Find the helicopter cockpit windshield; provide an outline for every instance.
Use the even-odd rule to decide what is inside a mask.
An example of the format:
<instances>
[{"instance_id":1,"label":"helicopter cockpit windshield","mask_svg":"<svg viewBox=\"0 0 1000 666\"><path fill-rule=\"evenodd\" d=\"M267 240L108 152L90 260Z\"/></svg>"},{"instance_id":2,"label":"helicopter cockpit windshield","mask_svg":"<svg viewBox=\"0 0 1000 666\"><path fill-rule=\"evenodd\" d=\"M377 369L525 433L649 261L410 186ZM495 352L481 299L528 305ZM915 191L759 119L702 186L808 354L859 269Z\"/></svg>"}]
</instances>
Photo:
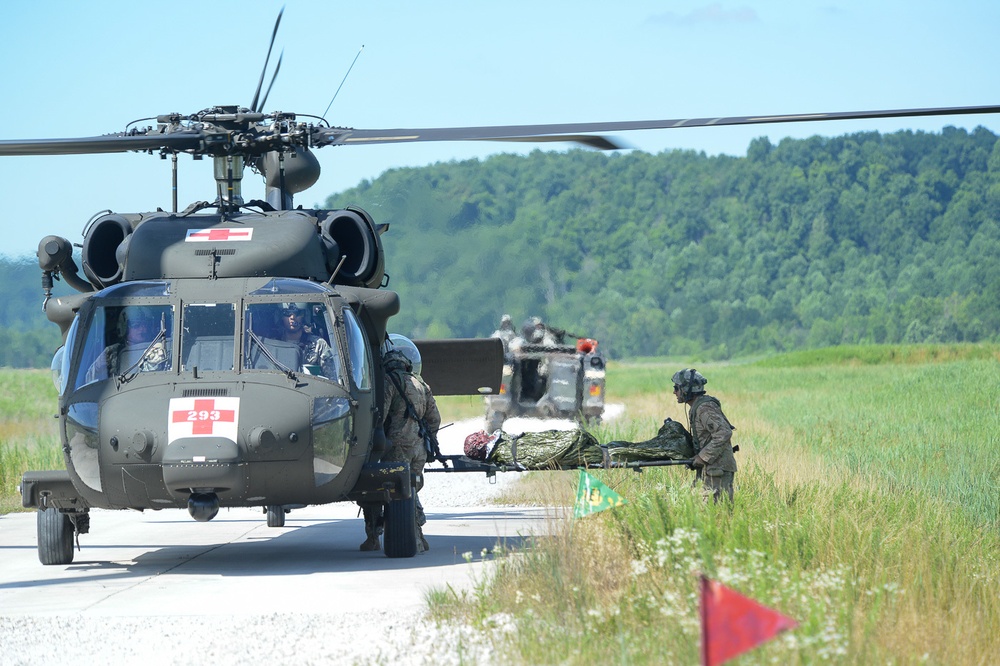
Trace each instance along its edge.
<instances>
[{"instance_id":1,"label":"helicopter cockpit windshield","mask_svg":"<svg viewBox=\"0 0 1000 666\"><path fill-rule=\"evenodd\" d=\"M337 338L330 333L336 329L333 315L323 303L304 301L286 301L282 302L250 303L246 305L243 367L247 370L278 370L286 372L302 372L339 382L343 380L342 363L337 345Z\"/></svg>"},{"instance_id":2,"label":"helicopter cockpit windshield","mask_svg":"<svg viewBox=\"0 0 1000 666\"><path fill-rule=\"evenodd\" d=\"M139 373L168 371L172 369L171 339L173 331L173 306L167 303L168 287L162 283L135 283L108 289L83 330L80 370L73 385L78 388L94 382L116 377L126 381ZM122 304L123 298L129 298L131 304Z\"/></svg>"},{"instance_id":3,"label":"helicopter cockpit windshield","mask_svg":"<svg viewBox=\"0 0 1000 666\"><path fill-rule=\"evenodd\" d=\"M72 328L66 346L53 362L60 390L81 388L93 383L113 379L122 384L149 372L237 372L260 371L307 374L348 386L352 383L363 390L370 389L370 362L354 316L329 305L327 288L301 280L278 278L236 302L185 302L174 293L170 282L138 282L113 286L95 295L91 305ZM74 376L68 375L68 361L75 353L79 357ZM180 320L175 331L175 313Z\"/></svg>"}]
</instances>

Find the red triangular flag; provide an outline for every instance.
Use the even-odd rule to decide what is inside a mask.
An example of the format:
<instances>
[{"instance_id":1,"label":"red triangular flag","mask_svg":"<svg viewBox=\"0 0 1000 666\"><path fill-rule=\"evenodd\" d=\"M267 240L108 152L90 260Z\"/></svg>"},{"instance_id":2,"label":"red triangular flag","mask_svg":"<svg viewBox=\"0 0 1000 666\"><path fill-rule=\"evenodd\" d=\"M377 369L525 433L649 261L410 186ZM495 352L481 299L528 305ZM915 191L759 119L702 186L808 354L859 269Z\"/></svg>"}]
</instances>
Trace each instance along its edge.
<instances>
[{"instance_id":1,"label":"red triangular flag","mask_svg":"<svg viewBox=\"0 0 1000 666\"><path fill-rule=\"evenodd\" d=\"M798 626L798 622L758 603L736 592L717 582L702 576L701 610L702 642L702 666L716 666L772 638L782 631Z\"/></svg>"}]
</instances>

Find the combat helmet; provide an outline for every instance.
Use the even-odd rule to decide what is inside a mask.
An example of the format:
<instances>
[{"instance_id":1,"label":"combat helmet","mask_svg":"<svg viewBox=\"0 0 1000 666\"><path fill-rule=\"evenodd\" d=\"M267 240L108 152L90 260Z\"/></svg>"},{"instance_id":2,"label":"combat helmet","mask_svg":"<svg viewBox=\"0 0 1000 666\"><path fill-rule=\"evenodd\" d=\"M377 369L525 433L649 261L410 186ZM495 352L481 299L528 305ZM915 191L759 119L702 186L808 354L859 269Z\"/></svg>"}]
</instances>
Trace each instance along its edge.
<instances>
[{"instance_id":1,"label":"combat helmet","mask_svg":"<svg viewBox=\"0 0 1000 666\"><path fill-rule=\"evenodd\" d=\"M675 373L672 378L675 391L680 390L680 399L686 402L697 396L705 394L704 386L706 385L708 380L696 370L692 368L690 369L684 369Z\"/></svg>"}]
</instances>

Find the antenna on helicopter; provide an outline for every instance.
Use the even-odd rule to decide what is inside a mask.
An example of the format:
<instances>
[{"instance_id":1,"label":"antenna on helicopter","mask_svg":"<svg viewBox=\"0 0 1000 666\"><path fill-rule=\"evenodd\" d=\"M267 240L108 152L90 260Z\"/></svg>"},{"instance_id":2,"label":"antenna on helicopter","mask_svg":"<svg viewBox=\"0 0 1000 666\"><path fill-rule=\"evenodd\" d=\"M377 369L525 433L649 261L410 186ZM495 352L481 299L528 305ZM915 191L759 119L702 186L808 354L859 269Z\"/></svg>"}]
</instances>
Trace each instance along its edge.
<instances>
[{"instance_id":1,"label":"antenna on helicopter","mask_svg":"<svg viewBox=\"0 0 1000 666\"><path fill-rule=\"evenodd\" d=\"M325 121L325 116L328 112L340 91L343 85L364 48L364 45L362 45L344 76L333 97L328 105L321 118Z\"/></svg>"},{"instance_id":2,"label":"antenna on helicopter","mask_svg":"<svg viewBox=\"0 0 1000 666\"><path fill-rule=\"evenodd\" d=\"M261 110L258 106L258 101L265 76L266 70L273 47L284 9L284 6L279 13L273 31L264 66L261 73L257 88L255 92L251 106L251 110L258 112ZM261 101L260 107L263 108L263 101ZM280 57L279 59L278 68L280 68ZM274 75L276 78L277 72L277 68ZM271 86L275 80L272 78ZM268 92L271 90L269 86Z\"/></svg>"}]
</instances>

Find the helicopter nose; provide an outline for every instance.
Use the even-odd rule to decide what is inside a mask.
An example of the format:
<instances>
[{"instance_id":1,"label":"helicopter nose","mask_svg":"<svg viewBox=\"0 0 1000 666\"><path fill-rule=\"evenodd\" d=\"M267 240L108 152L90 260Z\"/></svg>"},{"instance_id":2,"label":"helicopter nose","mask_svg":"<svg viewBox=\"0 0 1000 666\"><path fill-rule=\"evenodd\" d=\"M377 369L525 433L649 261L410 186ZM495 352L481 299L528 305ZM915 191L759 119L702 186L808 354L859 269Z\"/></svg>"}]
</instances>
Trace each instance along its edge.
<instances>
[{"instance_id":1,"label":"helicopter nose","mask_svg":"<svg viewBox=\"0 0 1000 666\"><path fill-rule=\"evenodd\" d=\"M188 499L188 510L191 516L198 522L207 522L214 518L218 513L220 505L218 496L214 493L199 493L195 492Z\"/></svg>"},{"instance_id":2,"label":"helicopter nose","mask_svg":"<svg viewBox=\"0 0 1000 666\"><path fill-rule=\"evenodd\" d=\"M236 443L224 437L192 437L177 439L169 443L165 449L162 461L162 472L164 484L169 492L177 499L187 498L189 512L197 521L210 521L217 513L219 505L219 493L226 493L225 497L241 495L245 489L246 478L245 469L246 463Z\"/></svg>"}]
</instances>

